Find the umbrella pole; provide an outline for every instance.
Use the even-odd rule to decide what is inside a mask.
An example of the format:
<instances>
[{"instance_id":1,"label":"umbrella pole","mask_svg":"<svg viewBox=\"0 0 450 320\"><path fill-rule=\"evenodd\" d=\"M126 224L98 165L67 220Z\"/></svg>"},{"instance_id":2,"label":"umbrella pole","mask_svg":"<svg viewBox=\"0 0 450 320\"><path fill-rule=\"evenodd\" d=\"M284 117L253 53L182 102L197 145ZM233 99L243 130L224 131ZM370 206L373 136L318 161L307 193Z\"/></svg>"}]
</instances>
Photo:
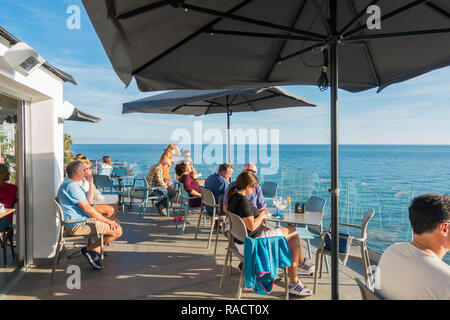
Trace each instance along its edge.
<instances>
[{"instance_id":1,"label":"umbrella pole","mask_svg":"<svg viewBox=\"0 0 450 320\"><path fill-rule=\"evenodd\" d=\"M231 163L231 157L230 134L230 108L228 104L227 106L227 143L228 159L228 163L232 164Z\"/></svg>"},{"instance_id":2,"label":"umbrella pole","mask_svg":"<svg viewBox=\"0 0 450 320\"><path fill-rule=\"evenodd\" d=\"M332 300L339 300L339 259L338 255L339 249L339 232L338 228L339 204L338 171L338 83L338 45L336 37L330 44L330 55L331 99L331 108L330 112L331 122L331 191L331 213L332 253L331 257L332 263L332 293L331 291ZM330 0L330 22L333 34L336 34L337 14L337 0Z\"/></svg>"}]
</instances>

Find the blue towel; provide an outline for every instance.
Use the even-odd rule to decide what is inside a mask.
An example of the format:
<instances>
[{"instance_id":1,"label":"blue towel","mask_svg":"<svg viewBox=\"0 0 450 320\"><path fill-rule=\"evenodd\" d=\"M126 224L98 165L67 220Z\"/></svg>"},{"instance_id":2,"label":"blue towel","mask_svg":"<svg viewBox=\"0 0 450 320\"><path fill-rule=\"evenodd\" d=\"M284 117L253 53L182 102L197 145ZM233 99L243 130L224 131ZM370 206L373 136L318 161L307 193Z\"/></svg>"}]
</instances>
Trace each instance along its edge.
<instances>
[{"instance_id":1,"label":"blue towel","mask_svg":"<svg viewBox=\"0 0 450 320\"><path fill-rule=\"evenodd\" d=\"M264 295L272 292L274 280L277 278L279 268L289 267L291 264L291 258L290 251L287 240L284 237L281 236L277 237L273 237L253 239L254 238L247 237L244 242L244 273L245 287L249 288L253 288L256 293Z\"/></svg>"}]
</instances>

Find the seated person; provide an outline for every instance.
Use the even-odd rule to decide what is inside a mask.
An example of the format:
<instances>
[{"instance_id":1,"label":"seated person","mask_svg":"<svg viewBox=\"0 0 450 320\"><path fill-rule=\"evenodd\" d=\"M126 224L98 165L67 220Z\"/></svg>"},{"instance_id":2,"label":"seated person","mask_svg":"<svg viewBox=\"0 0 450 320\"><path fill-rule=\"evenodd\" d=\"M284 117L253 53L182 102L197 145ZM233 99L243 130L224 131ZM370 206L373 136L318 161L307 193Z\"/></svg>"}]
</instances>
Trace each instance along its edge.
<instances>
[{"instance_id":1,"label":"seated person","mask_svg":"<svg viewBox=\"0 0 450 320\"><path fill-rule=\"evenodd\" d=\"M193 162L191 158L191 153L189 150L185 150L183 153L183 160L182 160L179 162L183 161L183 162L191 165L191 169L192 169L190 174L193 179L197 179L198 178L202 175L201 173L197 173L193 165Z\"/></svg>"},{"instance_id":2,"label":"seated person","mask_svg":"<svg viewBox=\"0 0 450 320\"><path fill-rule=\"evenodd\" d=\"M168 186L170 185L165 182L163 174L164 169L169 166L169 159L162 157L158 163L152 166L149 170L147 177L148 184L149 188L153 188L158 187L163 189L154 190L151 195L156 196L168 196L170 202L176 195L176 191ZM167 198L163 197L160 201L158 201L155 205L160 215L167 216L167 209L169 204L167 202Z\"/></svg>"},{"instance_id":3,"label":"seated person","mask_svg":"<svg viewBox=\"0 0 450 320\"><path fill-rule=\"evenodd\" d=\"M104 243L105 245L119 238L122 234L122 229L118 220L114 218L108 218L101 214L93 207L89 203L85 192L79 184L82 180L86 179L87 169L81 160L74 160L69 163L66 168L67 177L60 186L56 197L63 211L66 221L71 221L76 220L94 218L87 221L73 223L65 226L67 234L72 236L83 235L96 235L95 229L99 234L103 234ZM99 263L100 257L100 238L97 241L81 249L81 253L89 262L94 269L102 269Z\"/></svg>"},{"instance_id":4,"label":"seated person","mask_svg":"<svg viewBox=\"0 0 450 320\"><path fill-rule=\"evenodd\" d=\"M381 256L375 276L375 290L385 299L406 300L450 300L450 266L441 260L450 249L450 195L430 194L425 194L414 198L409 208L409 218L414 234L413 242L396 243L387 248Z\"/></svg>"},{"instance_id":5,"label":"seated person","mask_svg":"<svg viewBox=\"0 0 450 320\"><path fill-rule=\"evenodd\" d=\"M224 163L219 166L218 172L209 176L208 177L205 182L205 188L209 189L213 193L215 198L216 204L219 204L220 197L225 195L225 192L228 188L229 184L229 180L232 176L234 168L231 164ZM212 214L212 207L205 206L206 211Z\"/></svg>"},{"instance_id":6,"label":"seated person","mask_svg":"<svg viewBox=\"0 0 450 320\"><path fill-rule=\"evenodd\" d=\"M6 208L13 208L15 203L17 200L17 185L7 183L10 179L10 175L8 167L4 164L0 164L0 201L4 206ZM0 231L6 229L12 224L13 220L13 214L10 214L0 220Z\"/></svg>"},{"instance_id":7,"label":"seated person","mask_svg":"<svg viewBox=\"0 0 450 320\"><path fill-rule=\"evenodd\" d=\"M226 195L228 204L228 211L237 215L242 218L247 229L248 236L252 238L262 238L280 236L285 237L288 242L291 254L292 265L288 268L289 280L289 293L301 296L308 296L312 294L310 290L305 288L298 277L298 271L299 267L303 270L310 272L314 272L314 266L305 263L302 253L301 241L297 233L295 226L291 226L271 229L262 224L266 219L266 213L258 210L255 206L250 203L247 196L253 193L258 184L258 180L255 174L249 171L244 171L238 176L234 185L230 187ZM243 255L244 251L243 244L236 239L234 239L237 248Z\"/></svg>"},{"instance_id":8,"label":"seated person","mask_svg":"<svg viewBox=\"0 0 450 320\"><path fill-rule=\"evenodd\" d=\"M265 210L266 208L266 202L264 197L262 191L261 187L257 186L252 194L248 195L248 199L250 202L252 204L261 212ZM247 163L242 170L242 172L248 171L253 173L257 176L257 168L255 164L251 163ZM227 210L228 203L226 197L224 199L224 211ZM235 182L233 182L227 187L229 188L225 191L226 193L228 189L233 186Z\"/></svg>"},{"instance_id":9,"label":"seated person","mask_svg":"<svg viewBox=\"0 0 450 320\"><path fill-rule=\"evenodd\" d=\"M163 177L165 182L170 186L171 184L170 170L173 163L173 157L179 157L182 155L181 154L178 147L174 144L169 144L167 148L164 151L160 158L160 162L165 157L168 161L168 167L164 168L163 173Z\"/></svg>"},{"instance_id":10,"label":"seated person","mask_svg":"<svg viewBox=\"0 0 450 320\"><path fill-rule=\"evenodd\" d=\"M179 182L182 183L184 188L189 195L195 197L199 197L196 199L189 199L189 207L201 207L201 192L200 187L197 181L192 178L190 174L191 173L191 169L189 165L183 162L177 164L175 168L176 173L179 178Z\"/></svg>"},{"instance_id":11,"label":"seated person","mask_svg":"<svg viewBox=\"0 0 450 320\"><path fill-rule=\"evenodd\" d=\"M86 194L86 196L90 205L93 206L96 194L97 190L94 184L94 178L93 178L91 165L89 159L85 157L82 161L85 167L86 173L85 179L79 182L80 186L82 187ZM114 218L119 210L118 204L100 204L94 206L97 211L109 218Z\"/></svg>"},{"instance_id":12,"label":"seated person","mask_svg":"<svg viewBox=\"0 0 450 320\"><path fill-rule=\"evenodd\" d=\"M111 160L109 156L103 156L102 161L101 163L97 163L97 170L98 174L102 174L102 170L104 172L109 172L108 176L109 175L111 174L113 168ZM82 160L81 158L80 160ZM106 169L108 170L105 170Z\"/></svg>"}]
</instances>

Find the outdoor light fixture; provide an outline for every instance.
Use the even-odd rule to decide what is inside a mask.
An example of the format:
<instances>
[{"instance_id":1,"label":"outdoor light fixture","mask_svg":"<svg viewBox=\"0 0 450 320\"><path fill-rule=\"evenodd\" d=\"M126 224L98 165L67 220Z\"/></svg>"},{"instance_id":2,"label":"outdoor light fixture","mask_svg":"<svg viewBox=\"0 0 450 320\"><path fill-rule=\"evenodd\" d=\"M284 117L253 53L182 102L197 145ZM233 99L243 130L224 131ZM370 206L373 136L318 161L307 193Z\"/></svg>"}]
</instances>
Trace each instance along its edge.
<instances>
[{"instance_id":1,"label":"outdoor light fixture","mask_svg":"<svg viewBox=\"0 0 450 320\"><path fill-rule=\"evenodd\" d=\"M24 42L19 42L12 46L4 53L3 58L4 60L11 68L25 76L27 76L37 68L45 63L45 59L39 55L36 51Z\"/></svg>"}]
</instances>

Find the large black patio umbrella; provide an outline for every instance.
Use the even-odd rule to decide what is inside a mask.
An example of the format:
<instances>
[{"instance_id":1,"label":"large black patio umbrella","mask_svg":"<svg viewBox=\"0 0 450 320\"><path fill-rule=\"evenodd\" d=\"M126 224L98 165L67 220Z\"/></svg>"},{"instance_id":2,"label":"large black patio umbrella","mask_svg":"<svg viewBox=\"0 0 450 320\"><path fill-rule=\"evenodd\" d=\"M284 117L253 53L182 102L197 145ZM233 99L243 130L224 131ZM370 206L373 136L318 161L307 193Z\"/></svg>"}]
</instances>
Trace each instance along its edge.
<instances>
[{"instance_id":1,"label":"large black patio umbrella","mask_svg":"<svg viewBox=\"0 0 450 320\"><path fill-rule=\"evenodd\" d=\"M448 0L196 0L137 0L131 1L109 0L83 0L84 5L114 69L127 86L134 77L141 91L176 89L218 89L259 87L294 84L317 85L322 89L327 88L329 80L331 99L331 190L332 252L332 299L338 299L338 130L338 88L356 92L378 87L379 91L389 85L409 79L438 68L450 65L450 5Z\"/></svg>"},{"instance_id":2,"label":"large black patio umbrella","mask_svg":"<svg viewBox=\"0 0 450 320\"><path fill-rule=\"evenodd\" d=\"M269 87L265 88L232 89L226 90L174 90L123 104L122 113L146 113L169 114L192 115L198 116L219 113L227 113L227 132L228 162L231 162L230 137L230 116L235 112L254 112L271 109L276 109L289 107L312 106L316 106L314 103L304 98L299 97L282 88L276 87Z\"/></svg>"}]
</instances>

